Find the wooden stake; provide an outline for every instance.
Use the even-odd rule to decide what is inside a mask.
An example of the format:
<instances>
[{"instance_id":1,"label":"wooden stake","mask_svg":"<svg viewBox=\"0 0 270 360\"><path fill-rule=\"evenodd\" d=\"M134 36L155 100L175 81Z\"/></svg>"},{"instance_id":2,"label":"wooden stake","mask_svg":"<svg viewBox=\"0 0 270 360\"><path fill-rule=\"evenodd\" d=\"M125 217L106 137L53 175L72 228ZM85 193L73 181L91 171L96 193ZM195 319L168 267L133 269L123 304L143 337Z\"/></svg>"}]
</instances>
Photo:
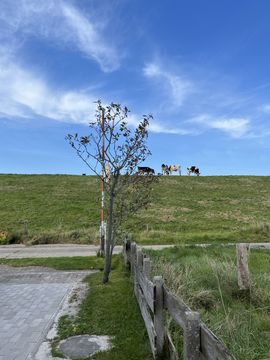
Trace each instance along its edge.
<instances>
[{"instance_id":1,"label":"wooden stake","mask_svg":"<svg viewBox=\"0 0 270 360\"><path fill-rule=\"evenodd\" d=\"M236 245L237 257L237 265L238 281L238 285L240 290L246 290L250 288L249 270L248 265L248 249L249 245L244 243L239 243Z\"/></svg>"}]
</instances>

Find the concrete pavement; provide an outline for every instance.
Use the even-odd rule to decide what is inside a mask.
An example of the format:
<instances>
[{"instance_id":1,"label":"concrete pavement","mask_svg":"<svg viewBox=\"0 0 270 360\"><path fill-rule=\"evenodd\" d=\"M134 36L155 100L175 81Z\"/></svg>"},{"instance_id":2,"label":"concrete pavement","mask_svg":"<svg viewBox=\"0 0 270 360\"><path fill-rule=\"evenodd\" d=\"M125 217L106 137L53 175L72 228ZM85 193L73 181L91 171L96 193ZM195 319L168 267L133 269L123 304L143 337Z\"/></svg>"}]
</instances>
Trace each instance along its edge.
<instances>
[{"instance_id":1,"label":"concrete pavement","mask_svg":"<svg viewBox=\"0 0 270 360\"><path fill-rule=\"evenodd\" d=\"M38 349L45 338L47 333L53 322L55 317L61 308L63 303L74 286L92 271L60 271L49 269L36 267L24 268L13 268L5 266L0 266L0 291L1 295L0 300L0 360L33 360Z\"/></svg>"}]
</instances>

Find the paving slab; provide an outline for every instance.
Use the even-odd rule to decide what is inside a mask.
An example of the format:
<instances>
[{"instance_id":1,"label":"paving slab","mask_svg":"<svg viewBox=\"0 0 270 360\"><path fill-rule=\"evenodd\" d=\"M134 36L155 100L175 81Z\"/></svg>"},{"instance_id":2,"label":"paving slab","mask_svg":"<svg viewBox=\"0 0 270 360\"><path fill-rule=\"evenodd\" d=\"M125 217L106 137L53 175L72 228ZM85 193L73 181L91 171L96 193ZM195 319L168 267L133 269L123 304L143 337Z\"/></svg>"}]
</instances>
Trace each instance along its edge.
<instances>
[{"instance_id":1,"label":"paving slab","mask_svg":"<svg viewBox=\"0 0 270 360\"><path fill-rule=\"evenodd\" d=\"M6 266L0 266L0 359L15 360L26 360L34 359L35 354L46 336L65 300L75 284L79 283L85 276L94 271L60 271L38 267L24 268L13 268Z\"/></svg>"},{"instance_id":2,"label":"paving slab","mask_svg":"<svg viewBox=\"0 0 270 360\"><path fill-rule=\"evenodd\" d=\"M69 359L83 359L88 358L92 356L96 353L102 351L107 351L111 346L110 342L111 338L108 336L84 335L76 335L78 336L73 336L61 341L58 346L57 349Z\"/></svg>"}]
</instances>

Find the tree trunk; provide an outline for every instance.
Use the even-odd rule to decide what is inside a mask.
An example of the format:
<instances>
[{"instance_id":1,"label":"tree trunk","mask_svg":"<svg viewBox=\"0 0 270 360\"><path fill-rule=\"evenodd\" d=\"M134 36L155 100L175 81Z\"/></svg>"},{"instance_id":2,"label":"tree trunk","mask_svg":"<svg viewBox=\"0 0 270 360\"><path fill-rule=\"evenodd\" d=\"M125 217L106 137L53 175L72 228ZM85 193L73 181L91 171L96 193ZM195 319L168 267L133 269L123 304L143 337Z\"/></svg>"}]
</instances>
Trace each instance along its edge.
<instances>
[{"instance_id":1,"label":"tree trunk","mask_svg":"<svg viewBox=\"0 0 270 360\"><path fill-rule=\"evenodd\" d=\"M110 196L109 212L108 225L108 230L106 242L105 253L105 260L103 276L103 283L107 283L109 280L109 276L111 269L111 256L112 236L112 232L113 220L112 222L113 215L111 210L113 209L113 200L114 200L112 196Z\"/></svg>"},{"instance_id":2,"label":"tree trunk","mask_svg":"<svg viewBox=\"0 0 270 360\"><path fill-rule=\"evenodd\" d=\"M111 269L112 258L113 246L113 209L114 201L115 193L114 195L115 188L118 180L118 176L112 180L114 181L112 187L110 194L109 204L108 221L108 229L106 242L105 249L105 260L103 276L103 283L107 283L109 280L109 276Z\"/></svg>"}]
</instances>

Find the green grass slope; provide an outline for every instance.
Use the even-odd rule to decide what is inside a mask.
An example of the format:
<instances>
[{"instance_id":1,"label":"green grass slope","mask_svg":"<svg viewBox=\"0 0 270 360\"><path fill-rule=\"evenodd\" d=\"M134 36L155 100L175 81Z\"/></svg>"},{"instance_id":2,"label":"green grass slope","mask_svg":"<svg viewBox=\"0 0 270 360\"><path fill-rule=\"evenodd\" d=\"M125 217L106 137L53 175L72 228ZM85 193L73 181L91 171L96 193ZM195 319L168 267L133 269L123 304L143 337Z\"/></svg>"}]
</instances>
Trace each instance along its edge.
<instances>
[{"instance_id":1,"label":"green grass slope","mask_svg":"<svg viewBox=\"0 0 270 360\"><path fill-rule=\"evenodd\" d=\"M172 176L170 177L161 177L159 183L155 185L153 201L149 209L142 211L130 220L126 228L139 243L180 243L244 241L268 241L270 237L270 177L229 176L213 177ZM100 212L100 182L97 177L87 176L49 175L0 175L0 242L4 243L21 241L34 244L41 243L62 243L66 242L81 243L97 243L99 236Z\"/></svg>"}]
</instances>

